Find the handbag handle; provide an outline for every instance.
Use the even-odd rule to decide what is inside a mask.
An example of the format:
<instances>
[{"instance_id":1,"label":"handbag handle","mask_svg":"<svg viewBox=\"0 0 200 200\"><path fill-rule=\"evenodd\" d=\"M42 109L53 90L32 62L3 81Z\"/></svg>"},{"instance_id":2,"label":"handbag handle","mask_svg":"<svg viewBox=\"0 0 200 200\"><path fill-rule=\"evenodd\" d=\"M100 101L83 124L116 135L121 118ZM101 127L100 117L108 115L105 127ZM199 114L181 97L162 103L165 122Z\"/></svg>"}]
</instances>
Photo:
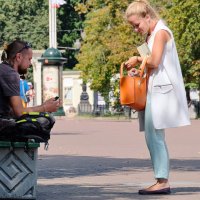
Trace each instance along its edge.
<instances>
[{"instance_id":1,"label":"handbag handle","mask_svg":"<svg viewBox=\"0 0 200 200\"><path fill-rule=\"evenodd\" d=\"M140 79L141 77L141 80L144 75L145 70L148 57L149 56L145 56L143 59L143 60L139 68L141 70L140 75ZM125 62L123 62L120 67L120 78L124 77L123 76L123 70L125 66Z\"/></svg>"}]
</instances>

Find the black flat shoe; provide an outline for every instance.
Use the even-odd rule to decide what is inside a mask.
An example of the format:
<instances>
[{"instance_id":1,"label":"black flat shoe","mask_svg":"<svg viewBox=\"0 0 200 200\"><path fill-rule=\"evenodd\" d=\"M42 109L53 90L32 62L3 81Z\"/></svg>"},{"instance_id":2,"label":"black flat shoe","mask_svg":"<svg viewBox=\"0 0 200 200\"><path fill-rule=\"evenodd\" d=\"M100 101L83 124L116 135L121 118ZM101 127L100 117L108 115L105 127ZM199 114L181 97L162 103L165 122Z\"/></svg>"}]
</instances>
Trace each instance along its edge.
<instances>
[{"instance_id":1,"label":"black flat shoe","mask_svg":"<svg viewBox=\"0 0 200 200\"><path fill-rule=\"evenodd\" d=\"M158 190L149 191L144 189L143 190L139 190L138 193L141 195L166 195L171 193L170 187L166 188Z\"/></svg>"}]
</instances>

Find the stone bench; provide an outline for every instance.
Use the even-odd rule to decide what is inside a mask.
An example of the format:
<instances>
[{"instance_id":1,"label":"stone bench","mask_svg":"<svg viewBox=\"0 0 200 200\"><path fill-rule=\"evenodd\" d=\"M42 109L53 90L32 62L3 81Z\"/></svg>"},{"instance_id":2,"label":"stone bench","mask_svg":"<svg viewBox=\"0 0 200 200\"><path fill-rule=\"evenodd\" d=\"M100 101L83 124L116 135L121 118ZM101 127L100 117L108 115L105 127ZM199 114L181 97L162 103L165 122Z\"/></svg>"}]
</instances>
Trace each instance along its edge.
<instances>
[{"instance_id":1,"label":"stone bench","mask_svg":"<svg viewBox=\"0 0 200 200\"><path fill-rule=\"evenodd\" d=\"M8 200L9 199L36 199L37 172L37 167L36 169L37 164L38 148L40 145L39 143L29 142L28 143L22 142L15 142L13 143L4 141L0 141L0 199Z\"/></svg>"}]
</instances>

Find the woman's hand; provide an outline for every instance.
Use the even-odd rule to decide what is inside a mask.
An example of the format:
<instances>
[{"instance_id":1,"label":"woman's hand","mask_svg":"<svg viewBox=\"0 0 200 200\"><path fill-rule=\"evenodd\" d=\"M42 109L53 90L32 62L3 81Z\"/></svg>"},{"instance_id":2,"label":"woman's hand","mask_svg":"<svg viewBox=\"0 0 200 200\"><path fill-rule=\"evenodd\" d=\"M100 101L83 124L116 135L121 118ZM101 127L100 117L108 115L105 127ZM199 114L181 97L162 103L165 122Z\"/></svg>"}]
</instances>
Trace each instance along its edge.
<instances>
[{"instance_id":1,"label":"woman's hand","mask_svg":"<svg viewBox=\"0 0 200 200\"><path fill-rule=\"evenodd\" d=\"M135 67L137 65L138 61L138 57L136 56L134 56L130 58L129 59L126 63L125 61L125 65L128 71L131 67Z\"/></svg>"},{"instance_id":2,"label":"woman's hand","mask_svg":"<svg viewBox=\"0 0 200 200\"><path fill-rule=\"evenodd\" d=\"M135 76L139 76L140 72L138 69L134 68L133 68L128 71L128 75L132 77Z\"/></svg>"}]
</instances>

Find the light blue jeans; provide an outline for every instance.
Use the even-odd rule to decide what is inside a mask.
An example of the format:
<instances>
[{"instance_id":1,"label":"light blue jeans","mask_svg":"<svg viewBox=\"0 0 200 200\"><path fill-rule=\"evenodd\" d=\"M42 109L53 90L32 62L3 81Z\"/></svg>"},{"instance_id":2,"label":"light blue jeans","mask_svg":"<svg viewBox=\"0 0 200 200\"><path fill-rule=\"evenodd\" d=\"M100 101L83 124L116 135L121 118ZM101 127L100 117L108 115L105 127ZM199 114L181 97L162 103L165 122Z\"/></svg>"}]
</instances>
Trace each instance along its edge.
<instances>
[{"instance_id":1,"label":"light blue jeans","mask_svg":"<svg viewBox=\"0 0 200 200\"><path fill-rule=\"evenodd\" d=\"M164 129L155 129L153 123L152 119L151 106L151 99L149 94L147 97L147 100L145 112L145 137L147 145L148 148L150 153L151 159L153 166L154 174L156 179L162 178L167 179L168 179L169 173L169 156L168 151L165 140L165 133Z\"/></svg>"}]
</instances>

